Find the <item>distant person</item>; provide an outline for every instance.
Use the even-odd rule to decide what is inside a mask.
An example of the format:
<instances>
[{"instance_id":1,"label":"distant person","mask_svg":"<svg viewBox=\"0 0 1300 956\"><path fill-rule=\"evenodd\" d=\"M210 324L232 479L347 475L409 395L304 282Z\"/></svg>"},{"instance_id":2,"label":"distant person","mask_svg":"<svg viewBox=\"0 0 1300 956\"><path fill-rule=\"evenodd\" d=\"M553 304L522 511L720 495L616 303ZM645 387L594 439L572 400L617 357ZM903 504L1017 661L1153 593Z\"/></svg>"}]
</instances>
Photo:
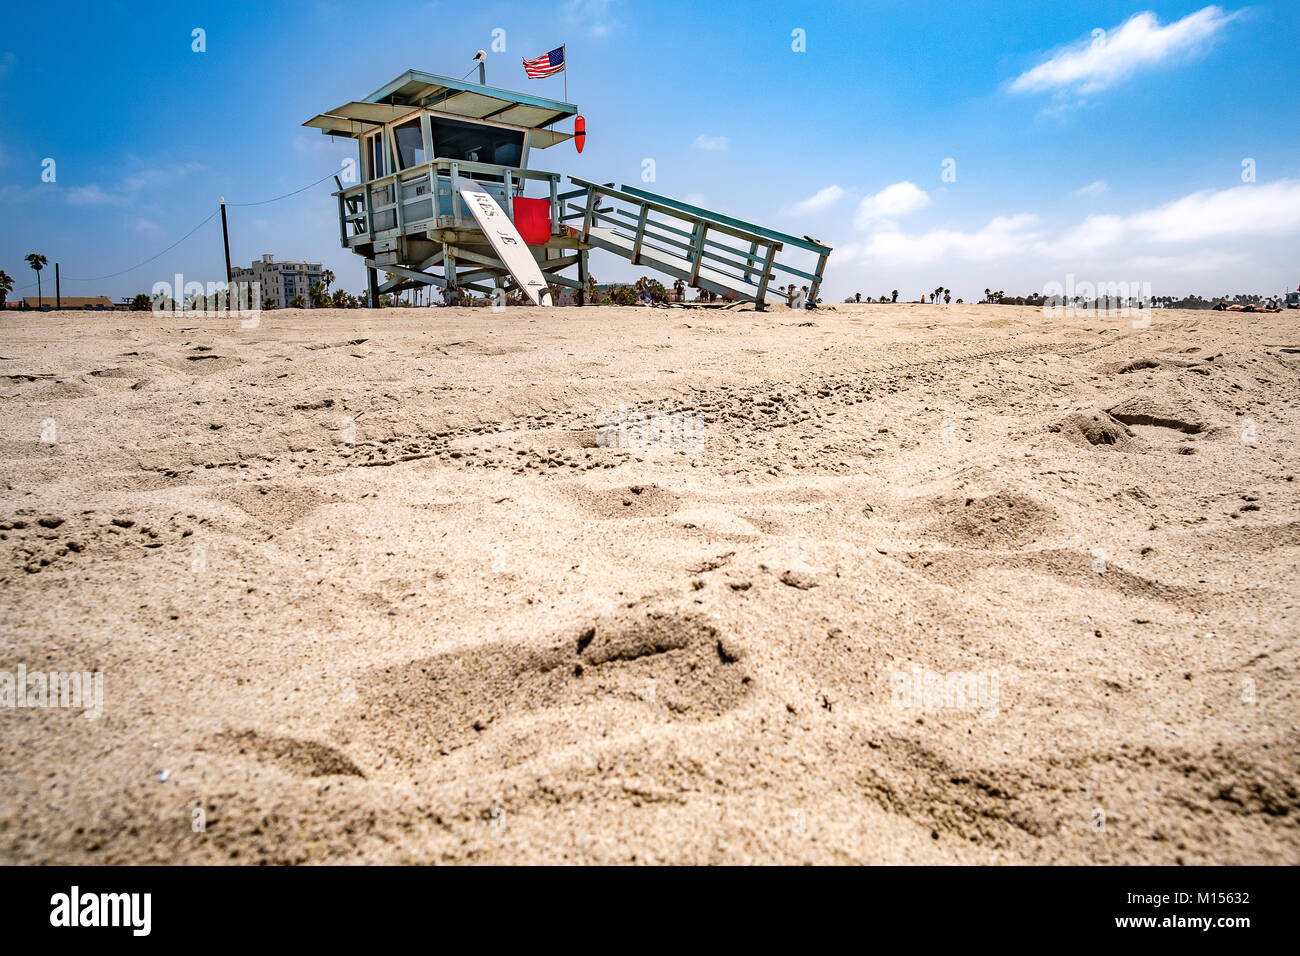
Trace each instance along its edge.
<instances>
[{"instance_id":1,"label":"distant person","mask_svg":"<svg viewBox=\"0 0 1300 956\"><path fill-rule=\"evenodd\" d=\"M1222 300L1212 308L1218 311L1226 311L1250 313L1260 313L1277 312L1281 310L1272 304L1259 305L1251 303L1249 304L1227 304L1226 300Z\"/></svg>"}]
</instances>

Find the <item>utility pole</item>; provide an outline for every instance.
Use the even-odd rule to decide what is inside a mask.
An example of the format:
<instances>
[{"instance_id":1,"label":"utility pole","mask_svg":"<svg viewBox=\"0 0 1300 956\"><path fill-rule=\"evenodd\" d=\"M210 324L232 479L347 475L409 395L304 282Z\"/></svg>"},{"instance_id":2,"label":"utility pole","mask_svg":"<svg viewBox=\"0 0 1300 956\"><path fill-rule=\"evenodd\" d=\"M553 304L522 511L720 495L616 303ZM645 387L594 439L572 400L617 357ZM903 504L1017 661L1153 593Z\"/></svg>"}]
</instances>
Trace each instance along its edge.
<instances>
[{"instance_id":1,"label":"utility pole","mask_svg":"<svg viewBox=\"0 0 1300 956\"><path fill-rule=\"evenodd\" d=\"M233 278L231 264L229 245L226 206L224 197L220 197L220 202L223 236L227 282L227 287L228 293L233 283Z\"/></svg>"},{"instance_id":2,"label":"utility pole","mask_svg":"<svg viewBox=\"0 0 1300 956\"><path fill-rule=\"evenodd\" d=\"M58 262L56 262L55 267L56 289L56 310L61 310L61 299L60 276L60 266Z\"/></svg>"}]
</instances>

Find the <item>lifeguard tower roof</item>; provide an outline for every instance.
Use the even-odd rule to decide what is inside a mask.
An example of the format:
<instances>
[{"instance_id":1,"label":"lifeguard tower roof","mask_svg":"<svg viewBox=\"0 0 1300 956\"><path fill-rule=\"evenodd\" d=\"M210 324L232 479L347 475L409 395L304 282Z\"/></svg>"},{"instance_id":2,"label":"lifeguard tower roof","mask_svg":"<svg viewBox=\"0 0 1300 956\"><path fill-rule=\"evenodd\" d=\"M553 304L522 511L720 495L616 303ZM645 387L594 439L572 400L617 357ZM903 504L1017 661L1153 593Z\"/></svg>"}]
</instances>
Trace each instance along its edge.
<instances>
[{"instance_id":1,"label":"lifeguard tower roof","mask_svg":"<svg viewBox=\"0 0 1300 956\"><path fill-rule=\"evenodd\" d=\"M529 144L536 148L545 148L570 139L572 134L545 128L559 121L577 115L578 107L567 103L490 87L463 79L455 79L414 70L408 70L361 101L350 102L313 118L303 125L320 129L326 134L356 138L374 129L375 125L392 122L416 109L423 108L470 120L486 120L533 131Z\"/></svg>"}]
</instances>

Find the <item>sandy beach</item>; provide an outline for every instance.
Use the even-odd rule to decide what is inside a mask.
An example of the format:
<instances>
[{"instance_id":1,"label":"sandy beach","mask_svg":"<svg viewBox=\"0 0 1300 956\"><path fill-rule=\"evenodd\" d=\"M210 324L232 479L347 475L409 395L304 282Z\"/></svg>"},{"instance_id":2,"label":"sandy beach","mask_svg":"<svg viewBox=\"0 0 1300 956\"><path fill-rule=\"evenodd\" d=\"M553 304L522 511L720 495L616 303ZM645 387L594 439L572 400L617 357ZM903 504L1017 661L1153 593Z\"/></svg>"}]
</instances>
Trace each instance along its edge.
<instances>
[{"instance_id":1,"label":"sandy beach","mask_svg":"<svg viewBox=\"0 0 1300 956\"><path fill-rule=\"evenodd\" d=\"M1295 311L1266 315L1156 310L1148 328L1105 316L1052 317L1022 306L836 305L812 311L683 308L288 310L263 313L259 324L144 313L9 313L0 318L2 670L103 672L102 716L50 705L0 708L0 861L7 863L1300 863L1300 607L1300 332Z\"/></svg>"}]
</instances>

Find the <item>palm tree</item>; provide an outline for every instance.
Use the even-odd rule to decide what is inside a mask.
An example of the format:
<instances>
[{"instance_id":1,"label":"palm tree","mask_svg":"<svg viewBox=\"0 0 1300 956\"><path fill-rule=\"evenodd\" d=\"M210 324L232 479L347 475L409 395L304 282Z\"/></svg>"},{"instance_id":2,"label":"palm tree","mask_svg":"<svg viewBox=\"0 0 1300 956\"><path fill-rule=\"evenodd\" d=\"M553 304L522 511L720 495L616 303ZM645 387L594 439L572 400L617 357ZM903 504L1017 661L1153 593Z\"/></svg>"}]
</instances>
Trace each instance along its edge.
<instances>
[{"instance_id":1,"label":"palm tree","mask_svg":"<svg viewBox=\"0 0 1300 956\"><path fill-rule=\"evenodd\" d=\"M290 307L296 309L303 309L306 305L304 298L300 293L291 300Z\"/></svg>"},{"instance_id":2,"label":"palm tree","mask_svg":"<svg viewBox=\"0 0 1300 956\"><path fill-rule=\"evenodd\" d=\"M899 293L897 289L891 291L891 302L897 302L897 298Z\"/></svg>"},{"instance_id":3,"label":"palm tree","mask_svg":"<svg viewBox=\"0 0 1300 956\"><path fill-rule=\"evenodd\" d=\"M945 304L949 304L951 301L951 293L950 289L944 288L942 291Z\"/></svg>"},{"instance_id":4,"label":"palm tree","mask_svg":"<svg viewBox=\"0 0 1300 956\"><path fill-rule=\"evenodd\" d=\"M680 302L684 301L685 291L685 283L683 279L679 278L674 281L673 286L674 295L676 301Z\"/></svg>"},{"instance_id":5,"label":"palm tree","mask_svg":"<svg viewBox=\"0 0 1300 956\"><path fill-rule=\"evenodd\" d=\"M38 288L38 308L43 308L43 301L41 289L40 274L41 270L47 265L48 260L44 255L34 252L27 255L25 259L37 274Z\"/></svg>"},{"instance_id":6,"label":"palm tree","mask_svg":"<svg viewBox=\"0 0 1300 956\"><path fill-rule=\"evenodd\" d=\"M326 289L330 287L336 278L335 274L330 269L325 269L321 274L321 281Z\"/></svg>"},{"instance_id":7,"label":"palm tree","mask_svg":"<svg viewBox=\"0 0 1300 956\"><path fill-rule=\"evenodd\" d=\"M0 309L4 309L8 294L13 291L14 281L7 273L0 269Z\"/></svg>"},{"instance_id":8,"label":"palm tree","mask_svg":"<svg viewBox=\"0 0 1300 956\"><path fill-rule=\"evenodd\" d=\"M593 275L589 274L587 281L587 295L584 300L584 305L599 305L599 288L597 280Z\"/></svg>"}]
</instances>

